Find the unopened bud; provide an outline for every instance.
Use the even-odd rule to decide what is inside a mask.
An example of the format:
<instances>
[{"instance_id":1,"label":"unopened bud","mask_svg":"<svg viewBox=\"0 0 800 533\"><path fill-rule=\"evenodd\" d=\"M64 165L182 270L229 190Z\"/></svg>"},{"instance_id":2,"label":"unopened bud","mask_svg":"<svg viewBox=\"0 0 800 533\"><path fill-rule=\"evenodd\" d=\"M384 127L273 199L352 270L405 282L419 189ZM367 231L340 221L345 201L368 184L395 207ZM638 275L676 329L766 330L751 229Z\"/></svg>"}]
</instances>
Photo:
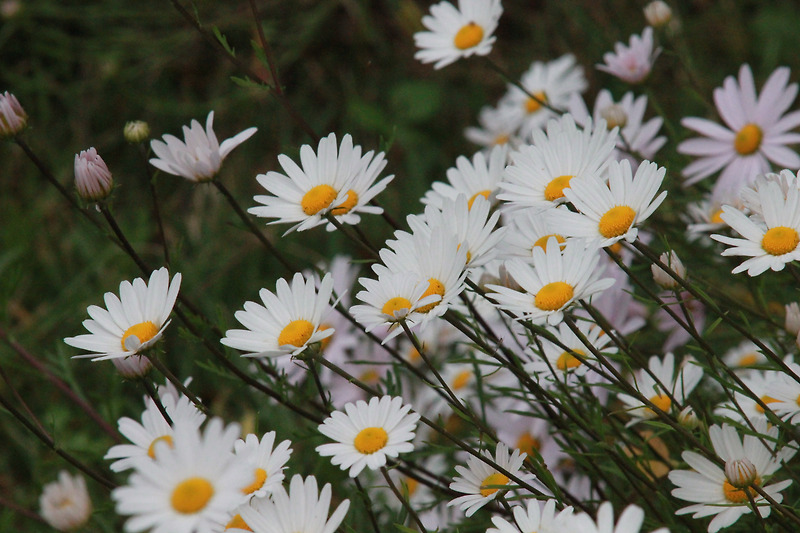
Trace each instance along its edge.
<instances>
[{"instance_id":1,"label":"unopened bud","mask_svg":"<svg viewBox=\"0 0 800 533\"><path fill-rule=\"evenodd\" d=\"M151 361L146 356L135 355L127 357L110 359L119 373L119 374L126 378L131 379L143 377L149 372L152 367Z\"/></svg>"},{"instance_id":2,"label":"unopened bud","mask_svg":"<svg viewBox=\"0 0 800 533\"><path fill-rule=\"evenodd\" d=\"M87 150L81 152L75 156L75 182L76 188L80 196L84 199L91 202L97 202L107 197L111 193L113 182L111 173L103 160L97 153L96 148L92 147Z\"/></svg>"},{"instance_id":3,"label":"unopened bud","mask_svg":"<svg viewBox=\"0 0 800 533\"><path fill-rule=\"evenodd\" d=\"M668 24L672 17L672 10L666 3L660 0L656 0L649 3L644 9L644 15L649 25L658 28L662 27Z\"/></svg>"},{"instance_id":4,"label":"unopened bud","mask_svg":"<svg viewBox=\"0 0 800 533\"><path fill-rule=\"evenodd\" d=\"M10 19L14 17L21 11L22 5L20 0L3 0L0 4L0 16L4 19Z\"/></svg>"},{"instance_id":5,"label":"unopened bud","mask_svg":"<svg viewBox=\"0 0 800 533\"><path fill-rule=\"evenodd\" d=\"M797 336L800 331L800 304L793 302L785 306L785 330L794 336Z\"/></svg>"},{"instance_id":6,"label":"unopened bud","mask_svg":"<svg viewBox=\"0 0 800 533\"><path fill-rule=\"evenodd\" d=\"M27 123L27 115L14 95L7 91L4 93L0 94L0 139L14 137L26 127Z\"/></svg>"},{"instance_id":7,"label":"unopened bud","mask_svg":"<svg viewBox=\"0 0 800 533\"><path fill-rule=\"evenodd\" d=\"M616 127L623 128L627 123L627 114L624 108L618 104L612 104L601 110L600 115L606 121L608 130L611 130Z\"/></svg>"},{"instance_id":8,"label":"unopened bud","mask_svg":"<svg viewBox=\"0 0 800 533\"><path fill-rule=\"evenodd\" d=\"M664 289L676 289L681 285L673 277L656 264L652 264L651 269L654 281ZM686 275L686 269L674 251L662 253L659 258L660 262L669 267L679 278L684 279Z\"/></svg>"},{"instance_id":9,"label":"unopened bud","mask_svg":"<svg viewBox=\"0 0 800 533\"><path fill-rule=\"evenodd\" d=\"M143 121L131 121L126 123L124 130L124 136L127 142L134 144L138 144L147 140L150 135L149 125Z\"/></svg>"},{"instance_id":10,"label":"unopened bud","mask_svg":"<svg viewBox=\"0 0 800 533\"><path fill-rule=\"evenodd\" d=\"M725 464L724 472L729 482L733 487L741 489L751 486L755 483L758 478L758 473L756 468L750 460L745 458L728 461Z\"/></svg>"},{"instance_id":11,"label":"unopened bud","mask_svg":"<svg viewBox=\"0 0 800 533\"><path fill-rule=\"evenodd\" d=\"M700 421L691 406L686 406L678 415L678 421L681 425L687 429L692 430L696 429L699 425Z\"/></svg>"}]
</instances>

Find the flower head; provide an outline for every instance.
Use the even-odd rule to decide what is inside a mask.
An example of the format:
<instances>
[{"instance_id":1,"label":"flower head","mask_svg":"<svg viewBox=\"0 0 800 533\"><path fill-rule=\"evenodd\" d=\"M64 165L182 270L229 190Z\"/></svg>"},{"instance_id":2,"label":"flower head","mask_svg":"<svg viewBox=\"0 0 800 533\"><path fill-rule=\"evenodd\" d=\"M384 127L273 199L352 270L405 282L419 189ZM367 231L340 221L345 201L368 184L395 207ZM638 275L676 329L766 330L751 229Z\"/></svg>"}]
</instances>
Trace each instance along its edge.
<instances>
[{"instance_id":1,"label":"flower head","mask_svg":"<svg viewBox=\"0 0 800 533\"><path fill-rule=\"evenodd\" d=\"M197 120L192 120L191 127L183 126L184 142L169 134L163 136L164 141L156 140L151 140L151 147L157 158L150 159L150 163L157 168L167 173L183 177L194 182L204 182L212 180L218 174L223 160L232 150L249 138L258 130L254 127L248 128L231 138L227 139L220 144L213 129L214 111L208 113L205 131Z\"/></svg>"},{"instance_id":2,"label":"flower head","mask_svg":"<svg viewBox=\"0 0 800 533\"><path fill-rule=\"evenodd\" d=\"M252 482L241 490L254 498L262 498L275 491L281 486L284 476L283 472L292 452L290 440L285 440L274 447L276 433L272 431L264 434L260 440L255 434L249 434L243 439L237 440L234 444L235 455L249 464L253 473Z\"/></svg>"},{"instance_id":3,"label":"flower head","mask_svg":"<svg viewBox=\"0 0 800 533\"><path fill-rule=\"evenodd\" d=\"M486 533L528 533L532 532L543 533L556 533L560 531L568 530L571 523L573 508L567 507L557 513L555 508L556 500L550 498L542 505L540 501L532 500L528 501L527 506L516 505L512 508L515 525L500 516L493 516L492 521L495 527L487 529Z\"/></svg>"},{"instance_id":4,"label":"flower head","mask_svg":"<svg viewBox=\"0 0 800 533\"><path fill-rule=\"evenodd\" d=\"M59 531L70 531L81 527L88 521L92 512L92 503L86 487L85 479L81 475L72 476L66 471L59 471L58 481L47 484L44 488L39 500L40 514L49 525Z\"/></svg>"},{"instance_id":5,"label":"flower head","mask_svg":"<svg viewBox=\"0 0 800 533\"><path fill-rule=\"evenodd\" d=\"M95 202L105 199L111 192L113 184L112 175L103 159L99 156L95 148L92 147L87 150L82 151L75 156L74 168L75 176L75 186L80 196L86 201Z\"/></svg>"},{"instance_id":6,"label":"flower head","mask_svg":"<svg viewBox=\"0 0 800 533\"><path fill-rule=\"evenodd\" d=\"M603 55L604 65L597 65L598 70L607 72L628 83L635 84L640 83L646 79L650 72L654 61L661 52L661 48L654 49L653 29L648 26L643 31L641 37L635 34L630 37L628 47L619 42L615 44L613 53L609 52Z\"/></svg>"},{"instance_id":7,"label":"flower head","mask_svg":"<svg viewBox=\"0 0 800 533\"><path fill-rule=\"evenodd\" d=\"M130 143L137 144L145 141L150 135L150 130L149 126L146 122L139 120L127 122L123 131L125 140Z\"/></svg>"},{"instance_id":8,"label":"flower head","mask_svg":"<svg viewBox=\"0 0 800 533\"><path fill-rule=\"evenodd\" d=\"M0 139L8 137L14 137L26 127L28 117L24 110L15 96L7 91L4 93L0 93Z\"/></svg>"},{"instance_id":9,"label":"flower head","mask_svg":"<svg viewBox=\"0 0 800 533\"><path fill-rule=\"evenodd\" d=\"M666 3L661 0L653 0L644 7L643 12L648 24L656 28L658 28L668 25L672 17L672 10Z\"/></svg>"}]
</instances>

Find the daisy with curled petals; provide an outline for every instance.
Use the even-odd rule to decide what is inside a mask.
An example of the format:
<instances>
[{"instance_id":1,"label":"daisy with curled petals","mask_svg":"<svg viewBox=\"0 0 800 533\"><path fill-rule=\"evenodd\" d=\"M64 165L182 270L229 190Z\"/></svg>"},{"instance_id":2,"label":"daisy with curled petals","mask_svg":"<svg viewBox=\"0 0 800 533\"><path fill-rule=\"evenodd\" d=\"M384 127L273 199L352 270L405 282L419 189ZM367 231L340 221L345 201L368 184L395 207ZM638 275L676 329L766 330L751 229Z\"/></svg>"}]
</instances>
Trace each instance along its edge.
<instances>
[{"instance_id":1,"label":"daisy with curled petals","mask_svg":"<svg viewBox=\"0 0 800 533\"><path fill-rule=\"evenodd\" d=\"M571 521L571 528L582 533L640 533L645 516L644 511L639 507L635 505L630 505L622 512L615 525L613 507L610 502L604 502L598 508L596 521L591 518L588 514L582 513L575 515ZM659 528L651 533L669 533L668 528Z\"/></svg>"},{"instance_id":2,"label":"daisy with curled petals","mask_svg":"<svg viewBox=\"0 0 800 533\"><path fill-rule=\"evenodd\" d=\"M632 243L638 235L637 226L649 217L661 205L667 194L666 190L656 195L665 175L666 169L648 161L643 161L637 169L635 176L632 176L630 164L626 159L620 162L614 161L608 166L608 183L596 176L588 176L571 180L569 188L564 191L565 196L580 213L576 213L565 209L554 209L547 213L551 224L564 228L563 235L589 239L601 247L609 246L623 239Z\"/></svg>"},{"instance_id":3,"label":"daisy with curled petals","mask_svg":"<svg viewBox=\"0 0 800 533\"><path fill-rule=\"evenodd\" d=\"M276 433L272 431L264 434L260 441L255 434L248 434L244 440L240 439L234 443L234 452L238 459L247 462L253 473L252 482L242 488L242 492L254 498L262 498L273 492L280 486L284 478L283 472L292 452L290 440L285 440L274 447Z\"/></svg>"},{"instance_id":4,"label":"daisy with curled petals","mask_svg":"<svg viewBox=\"0 0 800 533\"><path fill-rule=\"evenodd\" d=\"M459 474L449 486L451 490L464 494L448 502L447 506L458 506L470 518L476 511L494 499L503 492L516 487L510 478L482 460L470 455L467 459L467 466L456 465L455 469ZM534 474L519 471L527 455L515 449L510 456L507 445L498 442L494 458L489 450L484 450L482 454L507 472L524 482L532 482L535 478ZM502 488L508 484L509 488Z\"/></svg>"},{"instance_id":5,"label":"daisy with curled petals","mask_svg":"<svg viewBox=\"0 0 800 533\"><path fill-rule=\"evenodd\" d=\"M750 66L741 65L738 82L732 75L726 78L722 87L714 89L714 101L725 126L700 118L690 117L682 119L682 125L704 136L683 141L678 147L678 152L699 157L684 169L685 185L690 185L722 170L714 189L726 189L736 195L741 187L755 180L756 176L770 171L770 162L782 168L800 168L800 155L786 146L800 142L800 134L790 132L800 125L800 111L786 112L791 106L798 92L798 84L789 84L790 70L786 67L778 68L771 74L758 98Z\"/></svg>"},{"instance_id":6,"label":"daisy with curled petals","mask_svg":"<svg viewBox=\"0 0 800 533\"><path fill-rule=\"evenodd\" d=\"M542 505L539 501L530 500L525 507L516 504L512 509L515 525L500 516L493 516L492 521L495 527L486 529L486 533L558 533L567 530L572 518L573 508L569 506L557 513L555 508L556 500L549 499Z\"/></svg>"},{"instance_id":7,"label":"daisy with curled petals","mask_svg":"<svg viewBox=\"0 0 800 533\"><path fill-rule=\"evenodd\" d=\"M796 189L800 188L800 180L794 172L785 168L779 174L773 173L768 173L758 176L753 183L742 188L739 195L742 207L752 215L755 215L763 220L764 216L764 208L761 203L759 192L759 188L767 186L768 183L776 183L782 192L785 199L790 189Z\"/></svg>"},{"instance_id":8,"label":"daisy with curled petals","mask_svg":"<svg viewBox=\"0 0 800 533\"><path fill-rule=\"evenodd\" d=\"M355 296L365 304L352 306L349 311L357 321L364 326L367 332L379 326L389 326L389 332L382 343L386 342L404 330L398 325L403 322L411 329L421 322L425 315L417 310L436 303L442 299L438 294L425 295L431 283L410 272L392 272L385 269L379 269L378 279L360 278L360 282L365 289Z\"/></svg>"},{"instance_id":9,"label":"daisy with curled petals","mask_svg":"<svg viewBox=\"0 0 800 533\"><path fill-rule=\"evenodd\" d=\"M533 250L532 264L517 258L506 261L505 265L508 273L525 292L516 291L499 285L489 285L486 287L494 292L487 296L496 301L498 306L509 311L522 320L530 320L535 324L541 325L547 323L554 326L562 321L566 309L576 300L585 299L610 287L615 281L610 278L599 279L600 273L596 268L600 256L596 249L587 249L584 243L579 241L568 242L562 247L555 237L550 237L544 250L538 247Z\"/></svg>"},{"instance_id":10,"label":"daisy with curled petals","mask_svg":"<svg viewBox=\"0 0 800 533\"><path fill-rule=\"evenodd\" d=\"M471 208L476 198L482 196L493 204L496 203L497 184L501 179L505 168L508 155L508 147L503 145L493 147L487 156L482 152L476 152L471 160L464 156L459 156L456 161L456 167L449 168L446 172L448 183L434 182L431 190L426 193L422 200L423 203L442 209L442 205L445 199L454 200L458 195L463 194L468 198L468 206Z\"/></svg>"},{"instance_id":11,"label":"daisy with curled petals","mask_svg":"<svg viewBox=\"0 0 800 533\"><path fill-rule=\"evenodd\" d=\"M731 246L722 252L722 256L744 256L749 258L732 270L734 274L746 271L751 276L756 276L770 269L780 272L787 263L800 259L800 190L792 186L785 195L777 182L768 182L758 188L758 198L763 211L763 217L752 215L748 217L741 211L728 205L724 206L721 218L744 238L735 238L717 234L710 235L712 239Z\"/></svg>"},{"instance_id":12,"label":"daisy with curled petals","mask_svg":"<svg viewBox=\"0 0 800 533\"><path fill-rule=\"evenodd\" d=\"M640 83L646 79L650 72L654 62L661 51L661 47L654 49L653 29L647 26L640 36L635 34L630 37L628 47L619 42L614 45L614 52L604 54L603 59L605 64L596 66L598 70L604 71L628 83L635 84Z\"/></svg>"},{"instance_id":13,"label":"daisy with curled petals","mask_svg":"<svg viewBox=\"0 0 800 533\"><path fill-rule=\"evenodd\" d=\"M334 533L342 522L349 508L350 500L344 499L328 519L328 513L331 501L331 485L326 483L320 492L315 476L309 476L304 479L299 475L295 475L291 480L288 493L283 487L278 487L271 497L256 500L240 510L242 518L254 533Z\"/></svg>"},{"instance_id":14,"label":"daisy with curled petals","mask_svg":"<svg viewBox=\"0 0 800 533\"><path fill-rule=\"evenodd\" d=\"M250 482L252 472L246 462L237 460L231 450L240 430L237 424L224 425L220 418L211 419L202 434L196 427L182 423L175 427L172 447L162 446L153 461L140 462L126 484L113 490L111 496L116 503L116 513L130 517L125 524L125 531L131 533L146 531L153 533L210 533L228 521L231 512L247 498L241 489Z\"/></svg>"},{"instance_id":15,"label":"daisy with curled petals","mask_svg":"<svg viewBox=\"0 0 800 533\"><path fill-rule=\"evenodd\" d=\"M343 470L349 469L349 476L354 478L366 467L372 470L377 470L386 465L386 457L396 458L401 453L413 451L414 447L412 442L417 423L421 417L416 413L410 413L411 405L404 405L401 397L384 396L371 398L368 404L363 401L345 404L344 408L345 412L335 411L319 427L319 431L336 442L317 446L316 451L323 457L332 456L332 465L338 465Z\"/></svg>"},{"instance_id":16,"label":"daisy with curled petals","mask_svg":"<svg viewBox=\"0 0 800 533\"><path fill-rule=\"evenodd\" d=\"M548 123L547 132L535 132L533 143L511 153L512 164L507 167L499 187L501 191L497 198L506 202L504 210L513 211L525 208L548 209L565 201L564 190L569 188L572 179L601 174L609 163L616 141L617 127L609 131L604 120L593 124L589 119L583 128L579 127L570 115L566 115L559 120L552 120Z\"/></svg>"},{"instance_id":17,"label":"daisy with curled petals","mask_svg":"<svg viewBox=\"0 0 800 533\"><path fill-rule=\"evenodd\" d=\"M58 480L45 485L39 499L40 515L48 525L59 531L67 531L76 530L86 524L92 515L92 504L85 480L81 475L71 476L67 471L61 470L58 476Z\"/></svg>"},{"instance_id":18,"label":"daisy with curled petals","mask_svg":"<svg viewBox=\"0 0 800 533\"><path fill-rule=\"evenodd\" d=\"M678 487L671 491L674 497L696 503L676 511L678 515L693 513L693 519L716 515L707 528L709 533L714 533L735 523L741 516L752 512L750 500L754 501L762 518L770 515L771 505L752 486L758 486L779 504L783 497L780 492L791 484L791 479L767 485L769 478L796 453L797 449L792 446L785 446L777 451L778 427L774 426L767 429L768 422L764 418L752 421L757 434L740 437L735 427L725 424L721 426L716 425L709 427L709 436L715 452L725 465L724 470L702 455L689 451L683 452L682 459L694 470L674 470L669 473L669 480Z\"/></svg>"},{"instance_id":19,"label":"daisy with curled petals","mask_svg":"<svg viewBox=\"0 0 800 533\"><path fill-rule=\"evenodd\" d=\"M294 224L286 233L306 230L325 223L327 214L333 214L341 223L356 224L361 220L357 213L380 214L383 209L367 205L379 192L383 191L393 175L373 183L386 164L382 151L375 157L372 151L362 155L362 147L353 144L352 136L346 134L337 150L336 134L332 133L320 140L316 154L310 145L303 145L300 150L301 167L285 154L278 155L278 161L286 174L272 171L256 176L257 181L272 195L259 195L254 197L255 201L263 205L252 207L247 212L259 217L276 219L268 224L285 223ZM328 230L335 229L330 223Z\"/></svg>"},{"instance_id":20,"label":"daisy with curled petals","mask_svg":"<svg viewBox=\"0 0 800 533\"><path fill-rule=\"evenodd\" d=\"M685 403L686 399L703 377L703 369L690 358L682 362L676 370L674 355L670 352L664 356L663 360L657 356L651 357L648 364L649 373L642 370L636 372L633 385L642 396L666 413L670 413L673 407L673 399L682 407ZM632 417L629 425L644 420L654 419L658 416L656 412L643 404L641 400L626 394L617 395L629 408L628 412Z\"/></svg>"},{"instance_id":21,"label":"daisy with curled petals","mask_svg":"<svg viewBox=\"0 0 800 533\"><path fill-rule=\"evenodd\" d=\"M190 128L183 126L184 142L169 134L163 136L164 141L156 140L151 140L151 148L157 158L150 159L150 163L157 168L167 173L183 177L194 182L204 182L212 180L218 173L225 157L235 148L249 138L257 131L256 127L251 127L224 141L220 145L213 130L214 111L210 111L207 118L205 132L197 120L192 120Z\"/></svg>"},{"instance_id":22,"label":"daisy with curled petals","mask_svg":"<svg viewBox=\"0 0 800 533\"><path fill-rule=\"evenodd\" d=\"M474 55L488 55L496 39L493 34L497 27L499 19L503 11L500 0L458 0L458 8L446 1L431 6L430 13L422 18L422 23L429 31L419 32L414 35L415 44L419 48L414 57L424 63L434 63L434 69L440 69L460 59Z\"/></svg>"},{"instance_id":23,"label":"daisy with curled petals","mask_svg":"<svg viewBox=\"0 0 800 533\"><path fill-rule=\"evenodd\" d=\"M74 358L90 358L94 361L127 357L142 353L153 346L161 337L169 322L168 318L176 301L181 281L181 273L175 274L170 282L168 270L164 267L152 273L147 284L142 278L137 278L132 282L124 281L120 283L119 297L109 291L104 297L107 309L93 305L86 308L91 319L83 321L83 325L91 333L63 339L66 344L95 353L79 355Z\"/></svg>"},{"instance_id":24,"label":"daisy with curled petals","mask_svg":"<svg viewBox=\"0 0 800 533\"><path fill-rule=\"evenodd\" d=\"M225 345L245 352L244 357L278 357L282 355L298 355L309 345L321 341L334 333L333 328L321 329L322 317L329 309L329 302L333 288L333 278L329 273L324 276L317 291L314 278L306 280L300 273L295 273L291 285L282 278L277 281L275 293L263 288L259 294L264 305L249 301L244 304L244 309L236 312L235 317L246 329L226 330L226 335L220 342Z\"/></svg>"}]
</instances>

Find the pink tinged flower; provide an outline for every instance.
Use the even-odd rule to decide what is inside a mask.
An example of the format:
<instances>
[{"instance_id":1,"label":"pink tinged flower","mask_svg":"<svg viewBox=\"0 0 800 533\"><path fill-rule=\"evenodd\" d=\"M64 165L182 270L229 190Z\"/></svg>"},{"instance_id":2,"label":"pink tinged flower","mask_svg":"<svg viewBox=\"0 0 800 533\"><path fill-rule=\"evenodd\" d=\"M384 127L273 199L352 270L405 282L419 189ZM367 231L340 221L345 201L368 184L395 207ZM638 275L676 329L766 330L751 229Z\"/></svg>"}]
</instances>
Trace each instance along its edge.
<instances>
[{"instance_id":1,"label":"pink tinged flower","mask_svg":"<svg viewBox=\"0 0 800 533\"><path fill-rule=\"evenodd\" d=\"M156 140L151 141L151 148L158 157L150 159L150 163L157 168L167 173L183 177L194 182L203 182L212 180L217 174L225 157L235 148L249 138L257 131L256 127L251 127L224 141L220 145L213 130L214 111L210 111L207 118L205 131L197 120L192 120L191 127L183 126L184 142L169 134L163 136L164 141Z\"/></svg>"},{"instance_id":2,"label":"pink tinged flower","mask_svg":"<svg viewBox=\"0 0 800 533\"><path fill-rule=\"evenodd\" d=\"M75 156L74 168L75 176L75 185L79 195L85 200L91 202L96 202L105 199L110 193L112 189L113 183L112 175L103 159L99 156L95 148L93 146L87 150L82 151Z\"/></svg>"},{"instance_id":3,"label":"pink tinged flower","mask_svg":"<svg viewBox=\"0 0 800 533\"><path fill-rule=\"evenodd\" d=\"M691 185L721 170L714 192L724 189L737 196L742 186L752 183L758 175L770 171L770 163L785 168L800 168L800 156L786 145L800 143L800 134L789 131L800 125L800 111L786 112L794 101L798 91L798 84L788 84L790 71L787 67L778 68L770 76L762 88L761 95L757 96L751 68L745 64L740 68L738 81L732 76L727 77L722 86L714 90L714 100L724 126L702 118L690 117L682 119L682 125L704 136L683 141L678 147L678 152L699 157L684 169L685 185Z\"/></svg>"},{"instance_id":4,"label":"pink tinged flower","mask_svg":"<svg viewBox=\"0 0 800 533\"><path fill-rule=\"evenodd\" d=\"M13 137L24 129L27 123L27 115L14 95L7 91L4 93L0 94L0 139L8 137Z\"/></svg>"},{"instance_id":5,"label":"pink tinged flower","mask_svg":"<svg viewBox=\"0 0 800 533\"><path fill-rule=\"evenodd\" d=\"M86 524L92 512L92 504L86 486L85 480L81 475L72 476L65 470L59 472L58 480L46 485L39 499L40 511L41 516L50 526L59 531L68 531L80 528Z\"/></svg>"},{"instance_id":6,"label":"pink tinged flower","mask_svg":"<svg viewBox=\"0 0 800 533\"><path fill-rule=\"evenodd\" d=\"M634 34L630 38L628 47L619 42L614 45L615 53L609 52L603 55L605 65L597 65L598 70L607 72L628 83L635 84L640 83L646 79L650 72L654 62L661 51L661 47L654 49L653 31L651 27L646 27L641 36Z\"/></svg>"}]
</instances>

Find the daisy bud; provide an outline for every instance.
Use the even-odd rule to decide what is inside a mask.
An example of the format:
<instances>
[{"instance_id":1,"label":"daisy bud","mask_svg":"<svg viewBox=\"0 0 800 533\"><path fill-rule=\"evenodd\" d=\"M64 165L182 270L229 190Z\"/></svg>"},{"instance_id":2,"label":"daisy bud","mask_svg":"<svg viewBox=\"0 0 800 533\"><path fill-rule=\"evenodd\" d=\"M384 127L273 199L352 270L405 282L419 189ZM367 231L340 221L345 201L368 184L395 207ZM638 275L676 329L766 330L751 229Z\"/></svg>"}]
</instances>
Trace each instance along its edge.
<instances>
[{"instance_id":1,"label":"daisy bud","mask_svg":"<svg viewBox=\"0 0 800 533\"><path fill-rule=\"evenodd\" d=\"M20 0L5 0L0 3L0 18L6 19L10 19L17 15L21 10L22 6Z\"/></svg>"},{"instance_id":2,"label":"daisy bud","mask_svg":"<svg viewBox=\"0 0 800 533\"><path fill-rule=\"evenodd\" d=\"M92 506L84 478L79 475L73 477L66 471L60 471L58 480L45 486L39 501L41 515L48 524L59 531L67 531L76 529L84 525L88 520L92 511Z\"/></svg>"},{"instance_id":3,"label":"daisy bud","mask_svg":"<svg viewBox=\"0 0 800 533\"><path fill-rule=\"evenodd\" d=\"M746 458L742 458L729 461L725 463L724 473L730 483L736 488L745 488L757 483L758 476L757 469L750 460Z\"/></svg>"},{"instance_id":4,"label":"daisy bud","mask_svg":"<svg viewBox=\"0 0 800 533\"><path fill-rule=\"evenodd\" d=\"M656 0L649 3L644 9L644 15L649 25L658 28L662 27L668 24L672 17L672 10L666 3L660 0Z\"/></svg>"},{"instance_id":5,"label":"daisy bud","mask_svg":"<svg viewBox=\"0 0 800 533\"><path fill-rule=\"evenodd\" d=\"M684 427L690 430L696 429L699 425L700 421L694 411L690 406L686 406L678 415L678 422Z\"/></svg>"},{"instance_id":6,"label":"daisy bud","mask_svg":"<svg viewBox=\"0 0 800 533\"><path fill-rule=\"evenodd\" d=\"M800 331L800 304L793 302L785 306L785 327L786 331L793 335L797 336Z\"/></svg>"},{"instance_id":7,"label":"daisy bud","mask_svg":"<svg viewBox=\"0 0 800 533\"><path fill-rule=\"evenodd\" d=\"M27 115L14 95L7 91L4 93L0 94L0 139L14 137L26 127L27 121Z\"/></svg>"},{"instance_id":8,"label":"daisy bud","mask_svg":"<svg viewBox=\"0 0 800 533\"><path fill-rule=\"evenodd\" d=\"M142 143L150 137L150 130L149 126L145 121L131 121L127 122L124 128L124 136L127 142L134 144Z\"/></svg>"},{"instance_id":9,"label":"daisy bud","mask_svg":"<svg viewBox=\"0 0 800 533\"><path fill-rule=\"evenodd\" d=\"M148 358L144 356L131 356L123 358L118 358L110 359L120 374L121 375L126 378L131 379L142 377L148 373L152 367L152 364Z\"/></svg>"},{"instance_id":10,"label":"daisy bud","mask_svg":"<svg viewBox=\"0 0 800 533\"><path fill-rule=\"evenodd\" d=\"M670 290L678 288L680 284L664 270L654 263L651 267L654 280L661 288ZM672 270L681 278L686 278L686 269L674 251L662 253L659 258L660 262L666 265Z\"/></svg>"},{"instance_id":11,"label":"daisy bud","mask_svg":"<svg viewBox=\"0 0 800 533\"><path fill-rule=\"evenodd\" d=\"M624 108L618 104L611 104L603 109L600 113L601 117L606 120L608 130L612 130L616 127L623 128L627 123L627 114Z\"/></svg>"},{"instance_id":12,"label":"daisy bud","mask_svg":"<svg viewBox=\"0 0 800 533\"><path fill-rule=\"evenodd\" d=\"M97 153L96 148L92 147L87 150L81 152L75 156L75 184L79 195L85 200L92 202L96 202L102 200L108 196L112 189L113 182L111 173L103 160Z\"/></svg>"}]
</instances>

